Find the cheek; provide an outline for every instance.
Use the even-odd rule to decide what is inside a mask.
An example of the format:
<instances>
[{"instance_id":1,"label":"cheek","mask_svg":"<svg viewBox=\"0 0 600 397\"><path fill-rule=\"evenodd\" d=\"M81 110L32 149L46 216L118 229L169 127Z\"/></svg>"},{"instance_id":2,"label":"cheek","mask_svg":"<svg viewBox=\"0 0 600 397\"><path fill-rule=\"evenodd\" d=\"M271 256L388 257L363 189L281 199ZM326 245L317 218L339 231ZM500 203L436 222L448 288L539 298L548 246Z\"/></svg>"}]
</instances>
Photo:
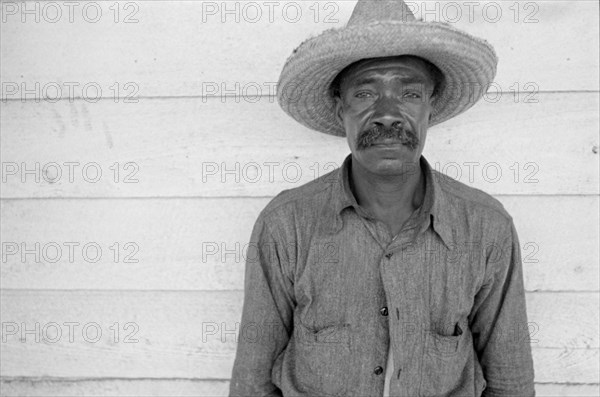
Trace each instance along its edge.
<instances>
[{"instance_id":1,"label":"cheek","mask_svg":"<svg viewBox=\"0 0 600 397\"><path fill-rule=\"evenodd\" d=\"M357 124L347 119L345 119L344 123L344 127L346 134L347 142L348 140L348 145L353 149L355 146L356 139L358 135L359 129L357 126Z\"/></svg>"},{"instance_id":2,"label":"cheek","mask_svg":"<svg viewBox=\"0 0 600 397\"><path fill-rule=\"evenodd\" d=\"M354 98L345 98L344 105L344 112L350 119L355 120L359 120L364 117L366 113L368 113L373 104L369 101L362 100L358 100Z\"/></svg>"},{"instance_id":3,"label":"cheek","mask_svg":"<svg viewBox=\"0 0 600 397\"><path fill-rule=\"evenodd\" d=\"M359 128L359 125L362 119L364 119L364 111L359 110L354 107L345 107L343 115L343 121L345 128L351 130L355 130Z\"/></svg>"},{"instance_id":4,"label":"cheek","mask_svg":"<svg viewBox=\"0 0 600 397\"><path fill-rule=\"evenodd\" d=\"M423 105L419 106L415 106L412 110L412 114L414 115L415 122L416 120L418 124L424 124L427 126L429 122L430 116L432 111L432 107L429 105Z\"/></svg>"}]
</instances>

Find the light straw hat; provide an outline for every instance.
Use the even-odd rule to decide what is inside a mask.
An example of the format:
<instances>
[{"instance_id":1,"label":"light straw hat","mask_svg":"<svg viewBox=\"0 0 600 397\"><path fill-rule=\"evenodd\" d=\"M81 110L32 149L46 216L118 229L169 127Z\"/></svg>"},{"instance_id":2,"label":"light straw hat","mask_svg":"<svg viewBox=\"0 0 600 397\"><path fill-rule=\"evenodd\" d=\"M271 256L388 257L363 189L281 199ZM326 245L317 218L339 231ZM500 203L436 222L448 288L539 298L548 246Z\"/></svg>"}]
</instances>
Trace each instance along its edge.
<instances>
[{"instance_id":1,"label":"light straw hat","mask_svg":"<svg viewBox=\"0 0 600 397\"><path fill-rule=\"evenodd\" d=\"M433 104L430 126L441 123L469 109L482 97L495 77L498 60L493 47L486 41L470 35L442 22L426 22L417 20L403 0L359 0L346 27L338 29L330 29L317 36L304 41L287 60L280 75L277 91L278 101L283 110L306 127L326 133L345 137L345 132L335 119L335 103L330 91L330 86L337 74L347 66L362 59L406 55L418 56L427 60L439 68L444 75L445 81Z\"/></svg>"}]
</instances>

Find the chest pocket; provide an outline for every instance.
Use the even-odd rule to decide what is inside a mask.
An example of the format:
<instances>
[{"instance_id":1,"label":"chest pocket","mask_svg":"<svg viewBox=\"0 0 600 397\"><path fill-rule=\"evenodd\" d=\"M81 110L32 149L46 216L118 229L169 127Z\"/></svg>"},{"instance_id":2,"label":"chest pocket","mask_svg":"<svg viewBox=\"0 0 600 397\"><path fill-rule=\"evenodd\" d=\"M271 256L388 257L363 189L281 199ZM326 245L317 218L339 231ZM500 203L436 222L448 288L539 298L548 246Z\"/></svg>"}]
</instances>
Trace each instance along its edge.
<instances>
[{"instance_id":1,"label":"chest pocket","mask_svg":"<svg viewBox=\"0 0 600 397\"><path fill-rule=\"evenodd\" d=\"M425 333L425 353L423 359L423 365L421 373L421 395L425 397L442 396L450 395L452 391L461 385L468 383L467 378L471 377L473 355L472 338L466 318L456 323L453 334L448 335L440 334L438 330L431 330Z\"/></svg>"},{"instance_id":2,"label":"chest pocket","mask_svg":"<svg viewBox=\"0 0 600 397\"><path fill-rule=\"evenodd\" d=\"M352 378L351 370L349 371L351 355L351 336L349 324L332 325L317 330L311 329L301 324L297 323L295 328L293 341L295 352L294 356L296 371L296 379L298 388L312 395L321 396L345 396L347 392L347 386Z\"/></svg>"}]
</instances>

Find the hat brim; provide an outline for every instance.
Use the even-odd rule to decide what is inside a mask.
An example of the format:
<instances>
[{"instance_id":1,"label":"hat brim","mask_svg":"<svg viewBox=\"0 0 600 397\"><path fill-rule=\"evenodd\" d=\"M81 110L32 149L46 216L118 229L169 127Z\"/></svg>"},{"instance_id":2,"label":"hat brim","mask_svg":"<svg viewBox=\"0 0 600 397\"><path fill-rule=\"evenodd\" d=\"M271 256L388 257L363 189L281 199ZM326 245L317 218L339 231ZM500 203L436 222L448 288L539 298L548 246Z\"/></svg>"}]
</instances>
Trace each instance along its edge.
<instances>
[{"instance_id":1,"label":"hat brim","mask_svg":"<svg viewBox=\"0 0 600 397\"><path fill-rule=\"evenodd\" d=\"M482 97L495 77L498 60L493 48L489 43L442 23L416 21L412 22L389 21L329 30L302 43L288 59L280 75L277 91L278 101L283 110L296 120L307 127L325 133L345 137L345 131L335 119L335 102L329 91L332 82L339 72L349 65L362 59L406 55L422 57L437 66L445 76L445 82L433 103L430 126L441 123L469 109Z\"/></svg>"}]
</instances>

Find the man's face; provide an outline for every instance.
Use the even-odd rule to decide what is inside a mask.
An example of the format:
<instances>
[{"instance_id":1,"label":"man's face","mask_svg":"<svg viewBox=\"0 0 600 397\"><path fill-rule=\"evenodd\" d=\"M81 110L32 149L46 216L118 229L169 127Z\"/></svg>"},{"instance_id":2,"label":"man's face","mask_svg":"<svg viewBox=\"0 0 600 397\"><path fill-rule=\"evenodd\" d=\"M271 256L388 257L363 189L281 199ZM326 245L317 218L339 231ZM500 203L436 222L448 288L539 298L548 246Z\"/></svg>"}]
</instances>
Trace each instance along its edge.
<instances>
[{"instance_id":1,"label":"man's face","mask_svg":"<svg viewBox=\"0 0 600 397\"><path fill-rule=\"evenodd\" d=\"M399 175L419 169L418 162L424 147L433 99L434 80L423 61L415 57L403 56L399 57L379 58L360 61L346 71L340 84L340 98L336 97L336 117L346 131L348 142L354 158L363 168L377 175Z\"/></svg>"}]
</instances>

